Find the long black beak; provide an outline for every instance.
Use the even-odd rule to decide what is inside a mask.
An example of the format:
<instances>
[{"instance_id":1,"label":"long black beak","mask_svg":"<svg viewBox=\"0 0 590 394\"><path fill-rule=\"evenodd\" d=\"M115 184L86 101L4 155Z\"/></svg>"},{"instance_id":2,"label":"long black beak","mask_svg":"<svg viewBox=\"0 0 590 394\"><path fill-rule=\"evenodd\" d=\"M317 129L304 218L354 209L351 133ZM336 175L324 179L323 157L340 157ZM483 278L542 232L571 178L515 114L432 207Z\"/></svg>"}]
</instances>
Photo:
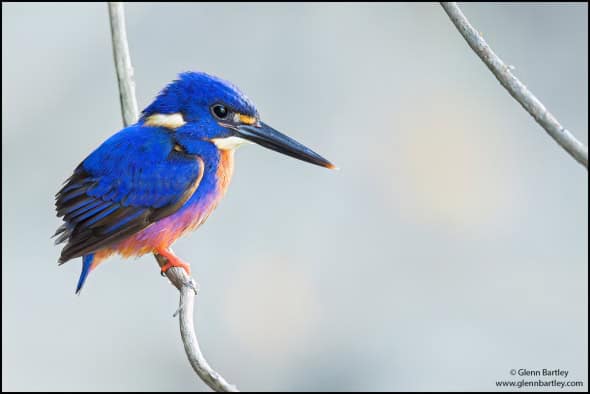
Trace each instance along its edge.
<instances>
[{"instance_id":1,"label":"long black beak","mask_svg":"<svg viewBox=\"0 0 590 394\"><path fill-rule=\"evenodd\" d=\"M236 136L240 137L270 149L284 154L300 160L331 169L337 168L332 163L315 152L300 143L276 130L261 121L256 125L241 125L236 128Z\"/></svg>"}]
</instances>

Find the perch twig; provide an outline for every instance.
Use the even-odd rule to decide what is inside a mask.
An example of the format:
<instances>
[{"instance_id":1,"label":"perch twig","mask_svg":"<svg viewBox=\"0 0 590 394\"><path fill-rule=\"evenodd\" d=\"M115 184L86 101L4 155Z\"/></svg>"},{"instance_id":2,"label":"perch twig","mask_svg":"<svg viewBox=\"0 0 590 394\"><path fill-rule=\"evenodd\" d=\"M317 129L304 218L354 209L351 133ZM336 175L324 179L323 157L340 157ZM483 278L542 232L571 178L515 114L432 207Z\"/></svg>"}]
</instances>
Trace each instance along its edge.
<instances>
[{"instance_id":1,"label":"perch twig","mask_svg":"<svg viewBox=\"0 0 590 394\"><path fill-rule=\"evenodd\" d=\"M194 298L198 290L198 286L194 280L186 274L182 268L172 267L166 271L166 275L170 281L180 292L180 299L178 312L179 318L181 335L185 350L192 367L202 380L212 389L219 392L238 392L237 388L226 381L221 375L211 368L201 352L195 331L193 325L193 320ZM161 268L167 263L167 259L163 256L154 254Z\"/></svg>"}]
</instances>

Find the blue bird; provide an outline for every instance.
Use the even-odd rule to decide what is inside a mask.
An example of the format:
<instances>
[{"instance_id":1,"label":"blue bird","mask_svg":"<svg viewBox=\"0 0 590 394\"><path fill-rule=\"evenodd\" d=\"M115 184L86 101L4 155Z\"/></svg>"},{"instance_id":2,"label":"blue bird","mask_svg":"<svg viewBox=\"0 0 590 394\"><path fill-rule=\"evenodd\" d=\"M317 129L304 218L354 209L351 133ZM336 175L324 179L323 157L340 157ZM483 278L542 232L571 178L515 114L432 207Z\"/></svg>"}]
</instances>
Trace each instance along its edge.
<instances>
[{"instance_id":1,"label":"blue bird","mask_svg":"<svg viewBox=\"0 0 590 394\"><path fill-rule=\"evenodd\" d=\"M182 267L190 274L190 266L173 254L170 247L179 237L201 225L215 208L226 191L232 176L235 148L246 142L251 142L304 161L328 168L336 168L329 161L303 145L263 123L253 102L231 83L217 77L199 72L185 72L163 89L156 98L143 112L138 122L114 134L81 162L56 195L57 216L62 217L64 222L55 233L56 244L65 242L59 261L60 265L74 258L82 257L82 270L75 292L80 293L89 273L105 259L115 253L127 257L153 253L166 257L168 262L162 269L162 273L171 267Z\"/></svg>"}]
</instances>

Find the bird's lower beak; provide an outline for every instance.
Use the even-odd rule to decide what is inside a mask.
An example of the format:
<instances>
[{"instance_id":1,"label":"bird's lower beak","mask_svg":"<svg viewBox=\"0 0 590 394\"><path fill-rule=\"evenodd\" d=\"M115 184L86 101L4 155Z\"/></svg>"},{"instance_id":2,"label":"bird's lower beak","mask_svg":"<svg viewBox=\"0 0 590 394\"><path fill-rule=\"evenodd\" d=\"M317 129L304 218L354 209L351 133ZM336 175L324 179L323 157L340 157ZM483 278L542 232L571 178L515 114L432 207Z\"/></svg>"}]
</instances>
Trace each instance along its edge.
<instances>
[{"instance_id":1,"label":"bird's lower beak","mask_svg":"<svg viewBox=\"0 0 590 394\"><path fill-rule=\"evenodd\" d=\"M240 137L270 149L306 162L332 169L336 168L333 164L326 159L300 143L276 130L261 121L256 125L242 125L237 127L236 136Z\"/></svg>"}]
</instances>

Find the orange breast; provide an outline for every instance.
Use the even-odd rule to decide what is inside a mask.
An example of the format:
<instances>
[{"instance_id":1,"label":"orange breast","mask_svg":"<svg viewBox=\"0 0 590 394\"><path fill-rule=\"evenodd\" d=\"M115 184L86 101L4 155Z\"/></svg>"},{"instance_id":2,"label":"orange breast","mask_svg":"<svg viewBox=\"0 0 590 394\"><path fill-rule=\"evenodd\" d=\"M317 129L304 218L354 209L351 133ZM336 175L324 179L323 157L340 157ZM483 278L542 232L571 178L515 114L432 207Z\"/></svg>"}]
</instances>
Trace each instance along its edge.
<instances>
[{"instance_id":1,"label":"orange breast","mask_svg":"<svg viewBox=\"0 0 590 394\"><path fill-rule=\"evenodd\" d=\"M234 149L230 150L220 150L220 163L217 171L218 185L218 190L222 197L224 195L230 182L231 178L233 174L234 164Z\"/></svg>"}]
</instances>

